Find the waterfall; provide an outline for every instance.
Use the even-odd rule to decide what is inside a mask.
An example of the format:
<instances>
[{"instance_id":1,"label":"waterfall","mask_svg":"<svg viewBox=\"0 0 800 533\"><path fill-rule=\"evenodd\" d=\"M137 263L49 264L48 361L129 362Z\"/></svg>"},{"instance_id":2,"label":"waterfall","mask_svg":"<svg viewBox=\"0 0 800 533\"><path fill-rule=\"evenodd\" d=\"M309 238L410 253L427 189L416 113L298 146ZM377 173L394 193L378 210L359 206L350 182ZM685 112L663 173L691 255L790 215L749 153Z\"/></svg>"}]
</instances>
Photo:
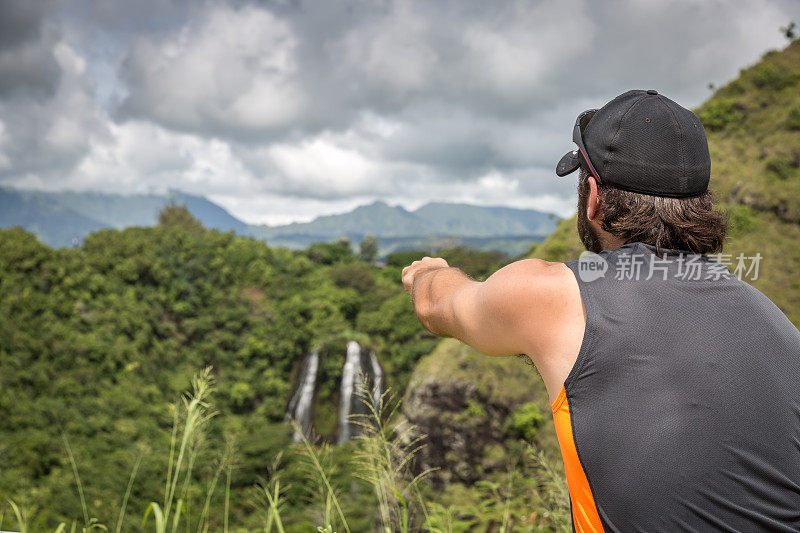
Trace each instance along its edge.
<instances>
[{"instance_id":1,"label":"waterfall","mask_svg":"<svg viewBox=\"0 0 800 533\"><path fill-rule=\"evenodd\" d=\"M346 358L343 370L340 393L339 418L339 426L338 443L345 442L351 438L351 424L349 418L351 411L353 400L353 395L356 388L361 382L359 372L361 365L361 347L356 341L349 341L347 345Z\"/></svg>"},{"instance_id":2,"label":"waterfall","mask_svg":"<svg viewBox=\"0 0 800 533\"><path fill-rule=\"evenodd\" d=\"M363 349L358 342L348 341L346 349L346 353L340 386L340 395L338 413L338 429L337 442L342 443L348 441L361 432L362 427L351 422L351 415L366 415L369 411L359 394L362 378L367 380L371 389L369 397L379 411L384 378L383 371L374 351ZM297 386L288 404L287 415L296 421L300 429L294 432L293 439L296 443L304 437L308 437L312 431L313 421L311 409L318 378L320 361L319 351L315 349L309 352L302 364L297 382Z\"/></svg>"},{"instance_id":3,"label":"waterfall","mask_svg":"<svg viewBox=\"0 0 800 533\"><path fill-rule=\"evenodd\" d=\"M380 415L382 388L383 373L376 356L374 350L370 350L369 354L372 373L372 382L371 384L373 388L372 395L373 393L373 404Z\"/></svg>"},{"instance_id":4,"label":"waterfall","mask_svg":"<svg viewBox=\"0 0 800 533\"><path fill-rule=\"evenodd\" d=\"M319 363L319 355L317 350L313 350L309 354L304 362L298 382L299 384L289 403L287 414L297 421L303 433L295 431L293 438L294 442L299 442L305 434L306 438L310 432L312 424L311 415L311 406L314 394Z\"/></svg>"}]
</instances>

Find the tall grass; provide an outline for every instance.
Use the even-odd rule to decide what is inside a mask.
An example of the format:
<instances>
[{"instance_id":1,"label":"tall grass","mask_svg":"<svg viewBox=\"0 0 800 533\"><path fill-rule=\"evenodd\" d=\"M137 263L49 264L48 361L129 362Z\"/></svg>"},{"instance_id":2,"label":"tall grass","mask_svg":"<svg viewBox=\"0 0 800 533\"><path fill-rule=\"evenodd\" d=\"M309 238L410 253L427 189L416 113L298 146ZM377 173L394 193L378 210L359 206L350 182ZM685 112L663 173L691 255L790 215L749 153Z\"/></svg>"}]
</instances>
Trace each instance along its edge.
<instances>
[{"instance_id":1,"label":"tall grass","mask_svg":"<svg viewBox=\"0 0 800 533\"><path fill-rule=\"evenodd\" d=\"M144 513L142 528L152 512L154 519L156 533L176 532L181 522L182 513L186 510L188 503L188 493L196 460L205 443L205 430L209 420L214 417L217 413L208 401L215 384L210 365L192 379L192 392L183 396L179 402L174 405L173 426L170 444L170 451L165 488L165 495L162 503L151 501ZM228 464L224 520L227 532L228 496L230 485L230 472ZM206 499L207 503L215 487L219 474L219 469L210 485ZM207 512L204 505L204 511L201 515L201 523L198 529L202 532L206 527ZM179 431L179 426L182 421L182 427Z\"/></svg>"},{"instance_id":2,"label":"tall grass","mask_svg":"<svg viewBox=\"0 0 800 533\"><path fill-rule=\"evenodd\" d=\"M351 422L359 428L354 441L346 445L352 447L351 479L356 478L373 494L375 503L372 528L386 533L420 531L447 533L464 530L458 509L425 498L420 489L431 468L413 476L411 467L415 456L423 447L424 436L413 437L419 431L399 414L400 402L389 389L379 395L370 390L368 381L363 374L355 393L365 412L350 415ZM232 480L235 467L235 446L232 437L228 439L205 486L205 494L196 510L192 506L192 487L198 484L196 469L205 450L208 423L217 413L210 401L216 384L209 366L192 378L191 389L173 405L173 423L162 499L150 502L143 513L140 527L160 533L229 531L232 502ZM475 484L492 493L477 506L497 518L492 530L502 532L515 530L520 504L518 493L531 492L536 494L536 507L543 510L536 530L569 530L569 507L567 490L563 478L541 452L528 445L522 473L510 471L505 486L486 480ZM303 440L293 449L304 457L318 486L315 495L321 506L317 530L321 533L350 533L352 529L334 479L338 480L328 463L331 444L313 444L296 422L291 421ZM250 490L252 506L263 513L263 532L285 533L286 486L281 482L279 468L282 456L281 452L275 456L267 478ZM70 464L80 502L82 521L61 522L55 533L90 533L97 530L108 531L107 527L91 516L77 462L68 438L63 435L63 445ZM135 459L116 518L115 533L124 532L126 515L144 454L142 450ZM9 499L7 505L19 531L25 533L30 530L31 511ZM7 510L5 504L0 510L0 530ZM222 486L222 497L216 496ZM424 493L431 494L429 486Z\"/></svg>"},{"instance_id":3,"label":"tall grass","mask_svg":"<svg viewBox=\"0 0 800 533\"><path fill-rule=\"evenodd\" d=\"M291 422L295 429L302 437L301 441L304 453L311 467L311 470L319 482L321 495L324 499L325 503L323 515L323 524L320 530L334 532L332 516L334 510L341 525L347 533L351 531L338 497L331 483L330 478L322 463L322 458L324 455L311 444L298 423L293 418ZM325 445L323 445L323 453Z\"/></svg>"},{"instance_id":4,"label":"tall grass","mask_svg":"<svg viewBox=\"0 0 800 533\"><path fill-rule=\"evenodd\" d=\"M8 503L11 508L14 515L17 521L17 526L19 527L20 533L28 533L28 514L25 509L21 507L11 499L7 499ZM2 526L2 517L4 516L0 513L0 526Z\"/></svg>"},{"instance_id":5,"label":"tall grass","mask_svg":"<svg viewBox=\"0 0 800 533\"><path fill-rule=\"evenodd\" d=\"M117 533L121 532L129 498L131 493L132 487L144 454L142 450L138 456L132 470L120 510L115 531Z\"/></svg>"},{"instance_id":6,"label":"tall grass","mask_svg":"<svg viewBox=\"0 0 800 533\"><path fill-rule=\"evenodd\" d=\"M225 472L225 486L222 515L223 531L228 532L230 505L231 483L234 461L234 444L231 438L222 453L216 471L208 485L203 506L194 528L190 518L190 488L194 482L194 469L200 454L205 448L207 423L216 413L209 400L215 385L211 367L207 367L192 379L190 392L181 397L173 407L173 423L163 500L159 502L151 501L144 512L140 527L145 527L149 517L153 515L154 527L156 533L177 532L179 528L190 531L195 528L198 533L206 533L211 527L209 521L211 501L222 473ZM82 526L75 519L69 525L64 521L55 528L56 533L90 533L97 530L108 531L107 527L90 514L76 459L67 436L62 434L63 445L73 474L81 508ZM135 482L143 457L142 451L135 460L118 513L115 528L116 533L123 531L126 513ZM22 533L29 531L30 512L9 498L8 504L16 519L18 529ZM5 510L0 510L0 529L2 527Z\"/></svg>"},{"instance_id":7,"label":"tall grass","mask_svg":"<svg viewBox=\"0 0 800 533\"><path fill-rule=\"evenodd\" d=\"M403 418L395 424L388 423L398 420L397 413L400 403L389 389L379 395L370 390L368 381L362 373L361 384L355 392L366 409L366 414L353 414L350 419L361 428L362 433L355 438L358 445L354 460L354 475L368 483L373 489L378 505L383 531L389 533L396 531L407 533L411 526L411 500L416 495L421 510L427 517L427 508L416 487L432 469L426 470L415 476L409 475L412 459L423 446L423 436L409 439L416 428Z\"/></svg>"},{"instance_id":8,"label":"tall grass","mask_svg":"<svg viewBox=\"0 0 800 533\"><path fill-rule=\"evenodd\" d=\"M526 463L538 473L539 482L536 491L546 510L546 518L560 531L571 531L571 509L567 484L563 474L555 469L541 450L536 449L529 443L526 448Z\"/></svg>"},{"instance_id":9,"label":"tall grass","mask_svg":"<svg viewBox=\"0 0 800 533\"><path fill-rule=\"evenodd\" d=\"M232 472L235 452L234 438L228 438L224 452L218 461L217 466L206 490L206 495L199 519L197 529L198 533L206 533L210 527L209 520L212 497L215 491L220 478L223 471L226 472L226 478L228 481L226 488L226 506L224 511L224 515L227 521L227 503L229 496L230 486L228 473Z\"/></svg>"},{"instance_id":10,"label":"tall grass","mask_svg":"<svg viewBox=\"0 0 800 533\"><path fill-rule=\"evenodd\" d=\"M400 405L389 388L380 395L370 390L368 378L362 372L360 382L355 391L358 399L365 407L366 414L350 414L350 420L360 428L360 433L355 438L355 450L352 462L354 476L371 487L375 495L380 522L379 526L385 533L418 531L427 519L427 507L416 487L431 470L426 470L415 476L410 476L410 465L415 455L423 446L423 437L409 439L415 428L406 421L390 424L397 419L397 411ZM344 530L350 532L350 527L342 509L339 497L331 484L330 477L323 465L326 445L315 447L303 433L296 421L291 421L301 438L304 452L321 487L321 496L324 501L323 524L319 527L319 531L335 531L332 517L334 513ZM279 491L276 485L271 496L268 488L264 489L271 515L279 517L278 499ZM425 518L414 521L413 508L420 509ZM418 507L411 505L415 497Z\"/></svg>"},{"instance_id":11,"label":"tall grass","mask_svg":"<svg viewBox=\"0 0 800 533\"><path fill-rule=\"evenodd\" d=\"M282 452L279 452L274 458L270 469L268 467L269 478L261 480L254 488L253 492L254 496L251 504L254 508L262 511L264 519L264 529L265 533L271 533L274 525L278 533L284 533L284 528L280 513L284 502L283 495L279 474L279 468L282 458Z\"/></svg>"}]
</instances>

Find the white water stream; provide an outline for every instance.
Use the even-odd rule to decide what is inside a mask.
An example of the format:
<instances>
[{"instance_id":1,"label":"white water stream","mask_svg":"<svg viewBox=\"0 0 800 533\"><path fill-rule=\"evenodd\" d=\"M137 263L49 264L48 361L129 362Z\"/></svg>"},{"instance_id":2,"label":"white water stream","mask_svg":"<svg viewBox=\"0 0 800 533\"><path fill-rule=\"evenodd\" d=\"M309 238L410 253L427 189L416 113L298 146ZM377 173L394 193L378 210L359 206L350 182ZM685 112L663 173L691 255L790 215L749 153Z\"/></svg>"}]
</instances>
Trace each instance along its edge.
<instances>
[{"instance_id":1,"label":"white water stream","mask_svg":"<svg viewBox=\"0 0 800 533\"><path fill-rule=\"evenodd\" d=\"M360 344L354 341L348 341L340 388L340 395L338 411L338 430L337 441L341 443L352 439L360 428L350 420L352 413L366 414L366 410L357 394L362 383L362 362L365 366L363 372L371 388L371 399L379 413L384 377L383 372L373 349L363 354ZM318 379L320 357L317 350L313 350L307 356L302 365L298 379L298 385L287 407L287 416L295 420L301 429L294 432L293 439L296 443L304 437L310 437L313 421L311 409Z\"/></svg>"},{"instance_id":2,"label":"white water stream","mask_svg":"<svg viewBox=\"0 0 800 533\"><path fill-rule=\"evenodd\" d=\"M373 403L377 412L380 414L382 389L383 373L376 356L374 350L370 350L369 354L372 371Z\"/></svg>"},{"instance_id":3,"label":"white water stream","mask_svg":"<svg viewBox=\"0 0 800 533\"><path fill-rule=\"evenodd\" d=\"M347 343L346 358L343 370L340 392L339 419L339 426L338 443L347 442L351 437L350 421L349 417L351 413L353 392L360 383L360 377L359 373L360 367L361 347L356 341L350 341Z\"/></svg>"},{"instance_id":4,"label":"white water stream","mask_svg":"<svg viewBox=\"0 0 800 533\"><path fill-rule=\"evenodd\" d=\"M300 426L302 433L296 430L292 438L296 442L301 441L304 434L308 438L311 428L311 406L314 394L319 363L319 354L315 349L308 356L302 370L303 374L300 376L299 385L288 406L288 413Z\"/></svg>"}]
</instances>

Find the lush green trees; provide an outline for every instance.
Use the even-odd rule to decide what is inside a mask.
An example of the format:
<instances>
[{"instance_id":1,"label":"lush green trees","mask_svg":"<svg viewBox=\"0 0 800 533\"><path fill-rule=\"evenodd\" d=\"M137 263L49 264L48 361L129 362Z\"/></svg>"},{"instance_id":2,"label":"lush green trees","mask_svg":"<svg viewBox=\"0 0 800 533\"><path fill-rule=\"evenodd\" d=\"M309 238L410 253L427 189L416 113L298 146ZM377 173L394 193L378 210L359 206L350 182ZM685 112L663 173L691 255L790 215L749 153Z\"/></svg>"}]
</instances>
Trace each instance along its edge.
<instances>
[{"instance_id":1,"label":"lush green trees","mask_svg":"<svg viewBox=\"0 0 800 533\"><path fill-rule=\"evenodd\" d=\"M161 226L180 228L188 232L204 232L205 229L199 220L197 220L185 207L172 203L165 207L159 212L158 223Z\"/></svg>"},{"instance_id":2,"label":"lush green trees","mask_svg":"<svg viewBox=\"0 0 800 533\"><path fill-rule=\"evenodd\" d=\"M206 230L181 207L171 206L161 213L159 227L99 231L88 236L80 248L54 250L39 243L34 235L18 229L0 230L0 503L10 498L25 508L36 508L30 527L38 531L81 516L81 503L61 435L68 437L83 484L88 515L113 525L134 464L142 458L131 492L123 531L137 531L145 508L163 489L174 417L172 407L198 370L212 365L215 378L214 405L220 414L209 421L196 454L186 500L201 506L206 485L217 472L227 441L234 440L236 452L231 473L232 521L246 528L258 528L261 519L253 506L246 505L255 484L269 475L269 468L280 467L285 501L282 514L288 530L305 531L315 520L317 503L309 493L302 462L291 450L291 429L283 418L301 360L310 347L322 347L314 407L315 429L322 440L335 437L338 396L346 341L356 340L375 349L390 387L402 394L419 358L432 351L439 340L422 329L400 282L400 264L379 269L367 261L356 261L349 240L311 245L307 250L292 252L228 233ZM334 482L346 493L345 510L352 525L369 524L374 507L363 504L371 495L348 475L351 446L332 447L328 457ZM484 276L500 257L461 249L449 253L453 264L462 263L476 276ZM220 515L211 517L210 530L220 529ZM211 501L219 503L222 493L216 492Z\"/></svg>"},{"instance_id":3,"label":"lush green trees","mask_svg":"<svg viewBox=\"0 0 800 533\"><path fill-rule=\"evenodd\" d=\"M191 375L204 366L214 365L217 382L216 404L223 416L210 424L210 434L235 433L240 459L233 480L233 490L245 490L266 474L265 464L289 443L290 431L283 419L297 367L305 351L315 344L328 346L318 400L336 404L345 341L354 337L378 348L379 359L402 355L402 364L386 363L390 386L404 383L415 359L432 345L410 314L397 324L376 324L373 318L386 303L403 294L399 277L382 276L376 268L354 261L349 241L317 245L296 254L229 233L205 230L183 209L172 205L161 214L159 227L101 231L88 236L81 248L53 250L39 243L34 236L19 229L0 230L0 448L0 502L10 496L23 505L35 504L40 510L33 525L72 518L80 509L61 439L62 433L68 435L85 482L90 512L108 524L102 502L119 500L141 443L168 442L172 420L168 406L186 388ZM157 493L168 447L146 450L129 505L143 510L144 496ZM382 351L400 338L404 347ZM199 466L198 477L212 462ZM302 494L292 501L303 506ZM246 517L247 508L233 511Z\"/></svg>"},{"instance_id":4,"label":"lush green trees","mask_svg":"<svg viewBox=\"0 0 800 533\"><path fill-rule=\"evenodd\" d=\"M425 250L413 250L401 251L390 254L385 261L388 266L401 268L425 256L436 256L444 258L450 265L458 267L470 276L476 279L483 280L496 270L508 263L510 259L500 252L493 251L477 250L462 246L458 246L434 252Z\"/></svg>"}]
</instances>

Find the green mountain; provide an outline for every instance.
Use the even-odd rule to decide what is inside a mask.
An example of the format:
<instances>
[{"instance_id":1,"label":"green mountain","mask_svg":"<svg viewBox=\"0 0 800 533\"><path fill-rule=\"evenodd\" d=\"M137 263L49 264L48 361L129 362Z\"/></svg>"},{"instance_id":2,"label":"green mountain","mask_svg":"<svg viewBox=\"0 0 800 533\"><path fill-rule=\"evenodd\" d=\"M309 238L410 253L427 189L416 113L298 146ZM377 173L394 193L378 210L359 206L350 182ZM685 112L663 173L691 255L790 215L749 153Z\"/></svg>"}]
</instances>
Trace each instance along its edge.
<instances>
[{"instance_id":1,"label":"green mountain","mask_svg":"<svg viewBox=\"0 0 800 533\"><path fill-rule=\"evenodd\" d=\"M400 250L415 249L437 249L463 245L485 250L497 250L513 256L519 255L528 249L531 241L540 241L555 229L558 219L555 215L530 209L520 209L437 202L426 204L411 212L400 206L391 206L379 200L370 204L357 207L351 212L333 215L321 216L308 223L296 223L280 226L260 226L251 228L254 235L270 244L295 249L303 248L314 242L331 241L343 236L356 243L370 233L378 238L381 256Z\"/></svg>"},{"instance_id":2,"label":"green mountain","mask_svg":"<svg viewBox=\"0 0 800 533\"><path fill-rule=\"evenodd\" d=\"M353 234L362 235L371 232L376 236L389 237L423 235L429 232L425 225L425 221L400 206L392 207L381 201L376 201L371 204L360 206L347 213L321 216L308 223L294 223L278 226L262 226L257 228L256 236L269 241L276 238L307 235L328 240Z\"/></svg>"},{"instance_id":3,"label":"green mountain","mask_svg":"<svg viewBox=\"0 0 800 533\"><path fill-rule=\"evenodd\" d=\"M547 235L554 229L556 219L554 215L530 209L518 209L503 207L488 207L464 204L435 202L426 204L411 212L400 206L390 206L383 202L377 201L370 204L358 207L348 213L318 217L311 222L272 227L261 226L257 235L267 240L289 236L311 235L330 239L353 234L362 236L369 232L379 237L410 237L430 235L453 235L469 237L522 236L526 237Z\"/></svg>"},{"instance_id":4,"label":"green mountain","mask_svg":"<svg viewBox=\"0 0 800 533\"><path fill-rule=\"evenodd\" d=\"M533 210L441 203L430 203L412 212L380 202L360 206L347 213L317 217L313 222L273 226L251 226L234 217L223 208L203 197L176 191L163 195L149 194L127 195L90 192L44 192L0 187L0 227L20 226L37 234L41 241L53 247L71 246L96 229L156 225L159 210L169 204L184 205L205 227L222 231L232 231L243 236L254 236L272 245L298 250L317 242L333 242L342 236L359 243L368 233L378 237L380 255L384 256L397 250L416 249L440 249L461 245L487 250L498 250L510 256L517 256L528 250L531 240L541 241L555 228L558 219L553 215Z\"/></svg>"},{"instance_id":5,"label":"green mountain","mask_svg":"<svg viewBox=\"0 0 800 533\"><path fill-rule=\"evenodd\" d=\"M109 227L106 223L90 217L58 202L48 195L10 189L0 189L0 227L20 226L38 235L42 241L54 246L68 246L91 232Z\"/></svg>"},{"instance_id":6,"label":"green mountain","mask_svg":"<svg viewBox=\"0 0 800 533\"><path fill-rule=\"evenodd\" d=\"M172 190L166 195L143 194L133 195L109 194L93 192L49 192L0 188L0 227L20 226L37 234L42 242L55 247L70 246L81 240L92 231L105 228L122 228L134 226L152 226L156 224L159 211L165 206L171 203L185 206L204 226L222 231L232 231L244 235L248 234L248 226L231 215L221 207L203 197Z\"/></svg>"},{"instance_id":7,"label":"green mountain","mask_svg":"<svg viewBox=\"0 0 800 533\"><path fill-rule=\"evenodd\" d=\"M731 223L730 237L722 253L731 254L733 261L741 252L746 258L761 253L758 278L750 283L773 300L796 326L800 326L800 182L800 40L796 40L783 50L768 52L760 62L741 71L739 77L717 90L711 98L695 110L706 128L712 162L712 176L710 185L721 208L725 210ZM577 257L583 249L577 235L575 218L562 222L553 234L536 248L530 256L556 261L568 260Z\"/></svg>"},{"instance_id":8,"label":"green mountain","mask_svg":"<svg viewBox=\"0 0 800 533\"><path fill-rule=\"evenodd\" d=\"M518 236L538 236L551 233L555 227L556 216L531 209L521 209L506 207L488 207L460 204L433 202L425 205L414 211L415 215L420 218L443 234L465 235L477 237Z\"/></svg>"}]
</instances>

